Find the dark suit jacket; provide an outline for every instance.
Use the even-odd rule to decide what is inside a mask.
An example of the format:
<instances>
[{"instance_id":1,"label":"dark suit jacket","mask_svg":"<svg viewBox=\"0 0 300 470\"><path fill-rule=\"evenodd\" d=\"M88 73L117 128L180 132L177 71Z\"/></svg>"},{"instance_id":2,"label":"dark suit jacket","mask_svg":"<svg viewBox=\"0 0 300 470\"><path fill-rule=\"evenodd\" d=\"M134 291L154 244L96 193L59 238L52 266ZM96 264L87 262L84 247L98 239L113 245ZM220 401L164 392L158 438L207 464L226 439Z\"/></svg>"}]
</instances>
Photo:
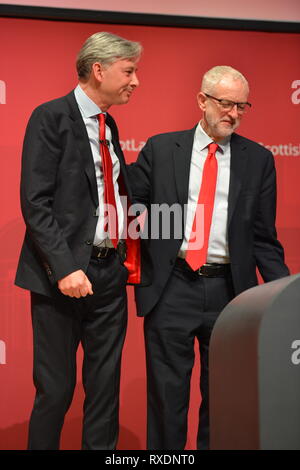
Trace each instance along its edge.
<instances>
[{"instance_id":1,"label":"dark suit jacket","mask_svg":"<svg viewBox=\"0 0 300 470\"><path fill-rule=\"evenodd\" d=\"M16 276L16 285L44 295L51 295L58 280L78 269L86 271L90 258L97 222L98 195L94 163L86 129L73 92L66 96L43 104L34 110L27 127L24 142L22 160L21 193L21 207L26 226L26 232ZM117 127L112 117L107 115L107 123L111 129L114 148L120 162L120 184L129 197L131 196L123 153L120 147ZM147 266L143 266L143 272L147 278Z\"/></svg>"},{"instance_id":2,"label":"dark suit jacket","mask_svg":"<svg viewBox=\"0 0 300 470\"><path fill-rule=\"evenodd\" d=\"M268 150L254 142L233 133L231 140L231 161L228 212L228 240L234 289L236 294L257 285L256 266L265 281L271 281L290 274L284 262L283 248L277 239L275 225L276 203L276 178L273 155ZM151 212L150 204L180 204L183 212L184 205L188 203L189 173L195 128L190 130L163 134L150 138L141 152L136 163L128 167L134 200L146 204ZM143 316L150 312L158 301L172 272L176 258L183 239L175 239L171 229L171 239L164 239L161 233L157 239L148 239L148 246L154 266L152 286L136 289L136 295L138 314ZM185 222L182 217L182 228Z\"/></svg>"}]
</instances>

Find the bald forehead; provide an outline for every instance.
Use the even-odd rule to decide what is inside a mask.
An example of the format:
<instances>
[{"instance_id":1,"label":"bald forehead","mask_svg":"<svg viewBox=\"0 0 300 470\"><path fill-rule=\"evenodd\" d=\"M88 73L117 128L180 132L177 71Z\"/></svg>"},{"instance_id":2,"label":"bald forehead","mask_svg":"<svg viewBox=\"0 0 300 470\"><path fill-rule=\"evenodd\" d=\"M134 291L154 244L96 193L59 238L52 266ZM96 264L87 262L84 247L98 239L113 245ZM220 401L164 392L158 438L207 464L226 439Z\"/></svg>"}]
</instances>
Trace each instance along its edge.
<instances>
[{"instance_id":1,"label":"bald forehead","mask_svg":"<svg viewBox=\"0 0 300 470\"><path fill-rule=\"evenodd\" d=\"M246 101L249 93L249 87L247 82L243 79L234 77L230 75L224 75L221 79L213 88L213 92L218 94L227 95L222 97L229 99L228 94L233 95L231 94L237 95L241 97L240 99Z\"/></svg>"}]
</instances>

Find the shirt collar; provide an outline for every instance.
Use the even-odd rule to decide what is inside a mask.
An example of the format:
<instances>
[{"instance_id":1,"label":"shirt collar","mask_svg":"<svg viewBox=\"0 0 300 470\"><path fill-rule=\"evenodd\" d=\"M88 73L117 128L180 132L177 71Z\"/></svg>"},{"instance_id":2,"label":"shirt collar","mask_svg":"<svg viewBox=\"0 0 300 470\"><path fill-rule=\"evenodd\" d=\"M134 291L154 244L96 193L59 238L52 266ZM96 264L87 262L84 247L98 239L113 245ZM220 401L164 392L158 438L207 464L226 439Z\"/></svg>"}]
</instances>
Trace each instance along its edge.
<instances>
[{"instance_id":1,"label":"shirt collar","mask_svg":"<svg viewBox=\"0 0 300 470\"><path fill-rule=\"evenodd\" d=\"M201 151L208 147L209 144L213 142L212 138L209 136L207 134L202 127L200 122L199 122L196 128L195 134L195 138L197 142L197 146L199 150L200 151ZM222 141L218 142L218 145L222 151L223 154L230 144L230 140L231 136L228 137L224 138Z\"/></svg>"},{"instance_id":2,"label":"shirt collar","mask_svg":"<svg viewBox=\"0 0 300 470\"><path fill-rule=\"evenodd\" d=\"M89 98L85 92L82 89L79 84L78 84L74 91L75 97L82 114L85 118L93 117L101 113L102 113L101 109L97 106L95 102Z\"/></svg>"}]
</instances>

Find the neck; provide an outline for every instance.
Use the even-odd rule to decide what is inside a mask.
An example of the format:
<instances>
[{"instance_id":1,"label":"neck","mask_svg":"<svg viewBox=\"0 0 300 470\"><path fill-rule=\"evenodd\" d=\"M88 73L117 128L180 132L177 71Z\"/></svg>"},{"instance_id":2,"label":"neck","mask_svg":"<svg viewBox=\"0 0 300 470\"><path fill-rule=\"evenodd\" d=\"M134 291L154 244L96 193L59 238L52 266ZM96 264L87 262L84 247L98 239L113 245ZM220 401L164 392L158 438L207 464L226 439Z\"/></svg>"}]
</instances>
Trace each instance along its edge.
<instances>
[{"instance_id":1,"label":"neck","mask_svg":"<svg viewBox=\"0 0 300 470\"><path fill-rule=\"evenodd\" d=\"M86 94L101 110L101 111L105 112L109 109L110 105L106 103L105 102L102 97L100 92L100 88L92 85L89 81L85 82L81 81L79 81L79 85L81 88Z\"/></svg>"},{"instance_id":2,"label":"neck","mask_svg":"<svg viewBox=\"0 0 300 470\"><path fill-rule=\"evenodd\" d=\"M218 143L219 142L223 139L222 138L218 136L213 135L209 128L208 127L206 122L205 122L203 118L200 122L200 124L202 128L208 136L212 138L214 142Z\"/></svg>"}]
</instances>

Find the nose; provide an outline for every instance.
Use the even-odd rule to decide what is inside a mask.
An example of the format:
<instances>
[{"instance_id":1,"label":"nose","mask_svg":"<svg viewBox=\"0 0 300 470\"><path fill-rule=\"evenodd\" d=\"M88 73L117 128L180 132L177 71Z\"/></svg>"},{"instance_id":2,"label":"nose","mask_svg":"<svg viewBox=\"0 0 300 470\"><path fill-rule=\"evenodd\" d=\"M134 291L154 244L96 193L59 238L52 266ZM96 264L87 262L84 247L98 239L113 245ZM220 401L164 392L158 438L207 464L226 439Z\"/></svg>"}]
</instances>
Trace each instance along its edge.
<instances>
[{"instance_id":1,"label":"nose","mask_svg":"<svg viewBox=\"0 0 300 470\"><path fill-rule=\"evenodd\" d=\"M139 86L139 81L136 73L135 71L132 75L131 85L135 87Z\"/></svg>"},{"instance_id":2,"label":"nose","mask_svg":"<svg viewBox=\"0 0 300 470\"><path fill-rule=\"evenodd\" d=\"M230 111L228 113L233 119L237 119L239 116L238 109L236 104L234 104L234 105Z\"/></svg>"}]
</instances>

